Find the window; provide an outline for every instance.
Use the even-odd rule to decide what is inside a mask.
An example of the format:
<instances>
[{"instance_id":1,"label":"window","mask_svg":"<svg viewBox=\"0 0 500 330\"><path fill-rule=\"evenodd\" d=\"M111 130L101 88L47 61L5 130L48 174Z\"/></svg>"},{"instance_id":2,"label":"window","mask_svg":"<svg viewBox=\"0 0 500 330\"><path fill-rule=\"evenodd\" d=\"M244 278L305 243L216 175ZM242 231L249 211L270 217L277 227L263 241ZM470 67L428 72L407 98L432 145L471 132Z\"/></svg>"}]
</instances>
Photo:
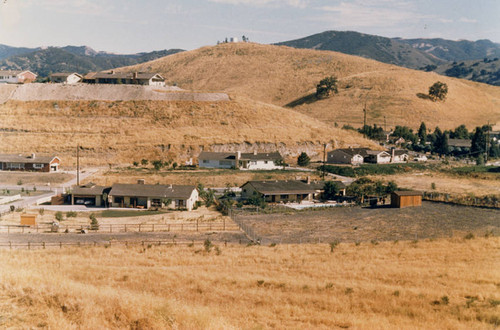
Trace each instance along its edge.
<instances>
[{"instance_id":1,"label":"window","mask_svg":"<svg viewBox=\"0 0 500 330\"><path fill-rule=\"evenodd\" d=\"M281 195L280 194L280 199L288 199L289 197L289 195L285 194Z\"/></svg>"},{"instance_id":2,"label":"window","mask_svg":"<svg viewBox=\"0 0 500 330\"><path fill-rule=\"evenodd\" d=\"M42 169L44 166L44 164L33 164L33 168L40 169Z\"/></svg>"},{"instance_id":3,"label":"window","mask_svg":"<svg viewBox=\"0 0 500 330\"><path fill-rule=\"evenodd\" d=\"M268 161L264 161L264 164L268 164Z\"/></svg>"},{"instance_id":4,"label":"window","mask_svg":"<svg viewBox=\"0 0 500 330\"><path fill-rule=\"evenodd\" d=\"M205 159L201 162L204 164L208 164L209 162L210 161Z\"/></svg>"},{"instance_id":5,"label":"window","mask_svg":"<svg viewBox=\"0 0 500 330\"><path fill-rule=\"evenodd\" d=\"M222 160L218 163L222 166L231 166L234 164L230 161L226 161Z\"/></svg>"}]
</instances>

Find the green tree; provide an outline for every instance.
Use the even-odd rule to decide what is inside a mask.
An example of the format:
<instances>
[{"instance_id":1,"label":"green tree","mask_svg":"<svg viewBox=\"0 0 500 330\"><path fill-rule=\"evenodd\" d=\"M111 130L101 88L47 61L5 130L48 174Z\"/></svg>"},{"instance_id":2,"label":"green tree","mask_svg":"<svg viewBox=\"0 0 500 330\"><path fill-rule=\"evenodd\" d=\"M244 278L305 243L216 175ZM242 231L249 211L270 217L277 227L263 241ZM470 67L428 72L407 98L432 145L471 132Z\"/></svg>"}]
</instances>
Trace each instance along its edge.
<instances>
[{"instance_id":1,"label":"green tree","mask_svg":"<svg viewBox=\"0 0 500 330\"><path fill-rule=\"evenodd\" d=\"M302 152L298 157L298 158L297 162L299 166L305 166L309 165L310 161L310 157L304 152Z\"/></svg>"},{"instance_id":2,"label":"green tree","mask_svg":"<svg viewBox=\"0 0 500 330\"><path fill-rule=\"evenodd\" d=\"M477 158L479 155L483 155L485 153L486 149L486 144L487 138L485 132L485 130L481 127L476 127L471 143L471 152L472 156Z\"/></svg>"},{"instance_id":3,"label":"green tree","mask_svg":"<svg viewBox=\"0 0 500 330\"><path fill-rule=\"evenodd\" d=\"M152 164L157 171L161 169L163 166L163 162L160 160L156 160L152 161Z\"/></svg>"},{"instance_id":4,"label":"green tree","mask_svg":"<svg viewBox=\"0 0 500 330\"><path fill-rule=\"evenodd\" d=\"M337 93L338 93L337 82L337 78L336 78L332 76L328 76L330 77L326 77L320 81L316 88L316 97L319 98L326 98L330 96L332 92Z\"/></svg>"},{"instance_id":5,"label":"green tree","mask_svg":"<svg viewBox=\"0 0 500 330\"><path fill-rule=\"evenodd\" d=\"M264 197L260 194L254 191L253 195L247 199L247 203L250 205L254 205L263 208L265 208L267 204L266 203Z\"/></svg>"},{"instance_id":6,"label":"green tree","mask_svg":"<svg viewBox=\"0 0 500 330\"><path fill-rule=\"evenodd\" d=\"M55 214L55 219L59 221L62 221L63 219L63 213L61 211L57 211Z\"/></svg>"},{"instance_id":7,"label":"green tree","mask_svg":"<svg viewBox=\"0 0 500 330\"><path fill-rule=\"evenodd\" d=\"M459 139L469 139L470 137L470 135L465 125L459 125L454 131L450 132L450 138Z\"/></svg>"},{"instance_id":8,"label":"green tree","mask_svg":"<svg viewBox=\"0 0 500 330\"><path fill-rule=\"evenodd\" d=\"M340 188L337 182L330 181L326 181L323 188L324 190L324 199L327 200L332 200L339 194L340 190Z\"/></svg>"},{"instance_id":9,"label":"green tree","mask_svg":"<svg viewBox=\"0 0 500 330\"><path fill-rule=\"evenodd\" d=\"M398 188L397 184L393 181L389 181L387 185L385 193L390 194L398 189Z\"/></svg>"},{"instance_id":10,"label":"green tree","mask_svg":"<svg viewBox=\"0 0 500 330\"><path fill-rule=\"evenodd\" d=\"M435 83L430 87L429 88L429 97L434 101L435 101L439 100L444 101L447 95L448 91L448 87L446 83L443 83L439 81Z\"/></svg>"},{"instance_id":11,"label":"green tree","mask_svg":"<svg viewBox=\"0 0 500 330\"><path fill-rule=\"evenodd\" d=\"M142 165L144 166L148 165L148 160L146 159L142 159L141 162Z\"/></svg>"},{"instance_id":12,"label":"green tree","mask_svg":"<svg viewBox=\"0 0 500 330\"><path fill-rule=\"evenodd\" d=\"M424 122L422 122L419 128L418 132L418 136L420 140L420 144L424 146L427 141L427 130L426 126Z\"/></svg>"},{"instance_id":13,"label":"green tree","mask_svg":"<svg viewBox=\"0 0 500 330\"><path fill-rule=\"evenodd\" d=\"M99 230L99 223L94 213L92 213L89 215L90 223L90 229L93 230Z\"/></svg>"}]
</instances>

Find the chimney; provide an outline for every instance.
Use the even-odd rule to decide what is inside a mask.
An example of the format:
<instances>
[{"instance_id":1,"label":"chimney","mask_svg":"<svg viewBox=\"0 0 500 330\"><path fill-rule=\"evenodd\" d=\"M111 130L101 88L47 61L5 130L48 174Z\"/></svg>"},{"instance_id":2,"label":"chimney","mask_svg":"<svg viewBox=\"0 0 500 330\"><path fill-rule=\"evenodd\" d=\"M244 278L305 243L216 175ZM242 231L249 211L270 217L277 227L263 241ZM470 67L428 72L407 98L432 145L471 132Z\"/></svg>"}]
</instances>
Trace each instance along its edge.
<instances>
[{"instance_id":1,"label":"chimney","mask_svg":"<svg viewBox=\"0 0 500 330\"><path fill-rule=\"evenodd\" d=\"M36 155L37 154L33 153L31 155L31 159L35 159Z\"/></svg>"},{"instance_id":2,"label":"chimney","mask_svg":"<svg viewBox=\"0 0 500 330\"><path fill-rule=\"evenodd\" d=\"M311 183L311 177L309 176L307 176L307 180L306 183L309 184Z\"/></svg>"},{"instance_id":3,"label":"chimney","mask_svg":"<svg viewBox=\"0 0 500 330\"><path fill-rule=\"evenodd\" d=\"M133 79L136 80L138 75L137 71L136 73L135 71L133 74Z\"/></svg>"},{"instance_id":4,"label":"chimney","mask_svg":"<svg viewBox=\"0 0 500 330\"><path fill-rule=\"evenodd\" d=\"M171 183L169 186L170 189L173 189L173 185Z\"/></svg>"},{"instance_id":5,"label":"chimney","mask_svg":"<svg viewBox=\"0 0 500 330\"><path fill-rule=\"evenodd\" d=\"M145 179L138 179L137 184L144 185L145 183Z\"/></svg>"},{"instance_id":6,"label":"chimney","mask_svg":"<svg viewBox=\"0 0 500 330\"><path fill-rule=\"evenodd\" d=\"M257 155L257 150L254 150L253 153L255 155Z\"/></svg>"},{"instance_id":7,"label":"chimney","mask_svg":"<svg viewBox=\"0 0 500 330\"><path fill-rule=\"evenodd\" d=\"M115 72L116 71L112 70L111 69L110 74L114 74Z\"/></svg>"},{"instance_id":8,"label":"chimney","mask_svg":"<svg viewBox=\"0 0 500 330\"><path fill-rule=\"evenodd\" d=\"M395 156L395 149L393 146L391 149L391 162L394 162Z\"/></svg>"}]
</instances>

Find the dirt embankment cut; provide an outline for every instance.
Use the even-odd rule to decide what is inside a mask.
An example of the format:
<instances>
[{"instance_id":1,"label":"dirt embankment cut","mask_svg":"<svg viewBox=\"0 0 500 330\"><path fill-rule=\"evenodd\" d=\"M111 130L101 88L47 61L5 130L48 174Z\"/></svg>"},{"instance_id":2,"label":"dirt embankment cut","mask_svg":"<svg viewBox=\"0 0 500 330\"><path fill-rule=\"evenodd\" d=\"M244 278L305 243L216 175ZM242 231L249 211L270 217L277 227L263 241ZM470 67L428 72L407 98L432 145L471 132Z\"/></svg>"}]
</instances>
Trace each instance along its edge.
<instances>
[{"instance_id":1,"label":"dirt embankment cut","mask_svg":"<svg viewBox=\"0 0 500 330\"><path fill-rule=\"evenodd\" d=\"M74 85L52 84L27 84L25 85L0 85L0 103L4 103L9 100L26 101L47 101L54 100L83 101L87 100L108 101L156 100L167 101L229 101L228 95L224 93L197 93L185 91L179 88L170 86L166 87L127 85L88 85L80 84Z\"/></svg>"}]
</instances>

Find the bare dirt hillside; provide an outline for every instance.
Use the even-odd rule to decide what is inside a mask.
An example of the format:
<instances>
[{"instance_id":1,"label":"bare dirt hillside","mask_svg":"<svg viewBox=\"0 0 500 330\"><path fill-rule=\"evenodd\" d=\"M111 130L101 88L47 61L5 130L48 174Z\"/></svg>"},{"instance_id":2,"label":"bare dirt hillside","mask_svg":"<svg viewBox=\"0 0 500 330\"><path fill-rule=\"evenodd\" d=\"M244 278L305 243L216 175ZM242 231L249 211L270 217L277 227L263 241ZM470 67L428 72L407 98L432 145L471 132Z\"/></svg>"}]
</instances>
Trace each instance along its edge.
<instances>
[{"instance_id":1,"label":"bare dirt hillside","mask_svg":"<svg viewBox=\"0 0 500 330\"><path fill-rule=\"evenodd\" d=\"M322 150L321 143L329 142L333 146L374 146L356 133L329 127L324 123L291 110L238 97L230 101L209 102L169 101L35 101L28 102L12 101L0 105L0 153L57 153L65 159L64 165L72 165L74 161L74 151L77 144L83 147L82 155L87 165L113 163L130 164L143 158L181 161L197 156L201 149L222 151L226 148L260 149L261 145L273 150L278 149L289 155L304 151L311 153Z\"/></svg>"},{"instance_id":2,"label":"bare dirt hillside","mask_svg":"<svg viewBox=\"0 0 500 330\"><path fill-rule=\"evenodd\" d=\"M239 43L220 45L177 54L131 67L121 68L125 71L157 71L164 75L170 84L176 84L182 88L193 90L222 91L281 106L287 106L327 123L349 124L356 126L362 125L363 109L366 102L368 123L384 125L384 119L388 127L402 124L416 127L424 120L428 127L439 126L446 129L465 124L471 128L488 122L500 122L500 88L483 84L407 69L362 58L329 51L304 50L278 46ZM317 101L314 96L315 86L323 78L332 75L339 78L339 93L329 99ZM445 82L450 88L446 102L433 102L424 96L435 81Z\"/></svg>"}]
</instances>

